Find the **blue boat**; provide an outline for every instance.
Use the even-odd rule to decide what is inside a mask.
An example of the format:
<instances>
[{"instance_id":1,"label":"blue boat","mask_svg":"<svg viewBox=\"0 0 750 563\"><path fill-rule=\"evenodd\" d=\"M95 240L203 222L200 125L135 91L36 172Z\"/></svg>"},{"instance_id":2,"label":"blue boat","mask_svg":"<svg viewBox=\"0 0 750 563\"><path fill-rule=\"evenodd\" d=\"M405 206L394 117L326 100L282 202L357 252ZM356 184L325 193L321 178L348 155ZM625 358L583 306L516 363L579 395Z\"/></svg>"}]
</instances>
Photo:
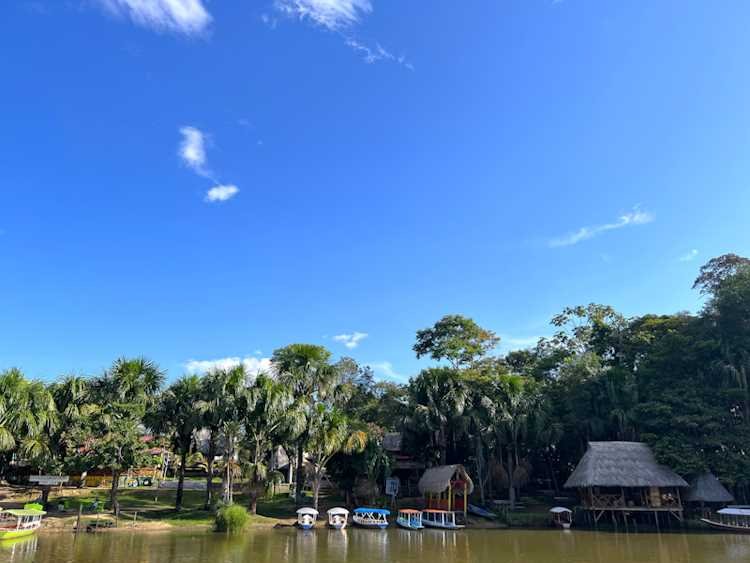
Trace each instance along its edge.
<instances>
[{"instance_id":1,"label":"blue boat","mask_svg":"<svg viewBox=\"0 0 750 563\"><path fill-rule=\"evenodd\" d=\"M402 528L413 530L420 530L424 528L422 521L422 511L411 509L402 509L399 510L396 522Z\"/></svg>"},{"instance_id":2,"label":"blue boat","mask_svg":"<svg viewBox=\"0 0 750 563\"><path fill-rule=\"evenodd\" d=\"M388 509L364 507L354 509L352 520L356 525L368 528L384 529L388 527L388 523L387 516L391 514Z\"/></svg>"}]
</instances>

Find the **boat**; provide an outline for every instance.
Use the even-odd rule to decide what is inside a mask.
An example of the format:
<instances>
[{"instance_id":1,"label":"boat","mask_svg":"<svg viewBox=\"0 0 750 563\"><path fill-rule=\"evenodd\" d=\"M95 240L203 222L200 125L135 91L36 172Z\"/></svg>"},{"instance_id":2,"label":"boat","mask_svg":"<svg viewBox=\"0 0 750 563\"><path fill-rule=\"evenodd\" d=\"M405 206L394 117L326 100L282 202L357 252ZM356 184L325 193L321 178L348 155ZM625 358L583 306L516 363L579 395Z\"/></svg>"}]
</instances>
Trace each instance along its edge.
<instances>
[{"instance_id":1,"label":"boat","mask_svg":"<svg viewBox=\"0 0 750 563\"><path fill-rule=\"evenodd\" d=\"M412 530L420 530L424 528L422 521L422 511L411 509L400 509L398 512L398 516L396 522L400 527Z\"/></svg>"},{"instance_id":2,"label":"boat","mask_svg":"<svg viewBox=\"0 0 750 563\"><path fill-rule=\"evenodd\" d=\"M572 524L572 516L573 514L571 510L565 507L556 506L549 510L552 516L552 523L556 526L563 529L570 529Z\"/></svg>"},{"instance_id":3,"label":"boat","mask_svg":"<svg viewBox=\"0 0 750 563\"><path fill-rule=\"evenodd\" d=\"M297 525L300 529L307 530L314 528L316 519L318 515L318 511L310 507L304 507L297 510Z\"/></svg>"},{"instance_id":4,"label":"boat","mask_svg":"<svg viewBox=\"0 0 750 563\"><path fill-rule=\"evenodd\" d=\"M427 509L422 511L422 521L423 525L428 527L454 530L463 529L465 526L456 523L456 513L452 511L439 510L435 509Z\"/></svg>"},{"instance_id":5,"label":"boat","mask_svg":"<svg viewBox=\"0 0 750 563\"><path fill-rule=\"evenodd\" d=\"M701 518L701 521L712 527L723 530L728 531L746 533L750 533L750 506L730 506L716 511L717 519L707 518Z\"/></svg>"},{"instance_id":6,"label":"boat","mask_svg":"<svg viewBox=\"0 0 750 563\"><path fill-rule=\"evenodd\" d=\"M42 519L46 512L42 510L42 506L35 503L25 504L24 509L0 509L0 540L8 540L30 535L36 532L41 526Z\"/></svg>"},{"instance_id":7,"label":"boat","mask_svg":"<svg viewBox=\"0 0 750 563\"><path fill-rule=\"evenodd\" d=\"M355 524L362 527L384 529L388 527L388 523L387 516L390 515L390 511L386 509L365 507L361 507L354 510L352 519Z\"/></svg>"},{"instance_id":8,"label":"boat","mask_svg":"<svg viewBox=\"0 0 750 563\"><path fill-rule=\"evenodd\" d=\"M328 524L330 528L337 529L343 529L346 527L348 519L349 511L344 508L336 507L327 511L328 519Z\"/></svg>"},{"instance_id":9,"label":"boat","mask_svg":"<svg viewBox=\"0 0 750 563\"><path fill-rule=\"evenodd\" d=\"M498 518L497 514L479 506L471 504L468 504L468 512L473 515L489 519L493 519L493 520Z\"/></svg>"}]
</instances>

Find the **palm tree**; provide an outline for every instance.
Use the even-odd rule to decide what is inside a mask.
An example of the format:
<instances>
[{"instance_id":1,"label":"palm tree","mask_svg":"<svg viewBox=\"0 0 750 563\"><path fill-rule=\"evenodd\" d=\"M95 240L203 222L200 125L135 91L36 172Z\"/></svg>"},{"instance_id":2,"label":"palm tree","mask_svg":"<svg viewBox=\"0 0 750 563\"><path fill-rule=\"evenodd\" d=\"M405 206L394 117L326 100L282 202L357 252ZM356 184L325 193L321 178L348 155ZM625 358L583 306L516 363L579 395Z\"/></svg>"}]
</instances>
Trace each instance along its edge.
<instances>
[{"instance_id":1,"label":"palm tree","mask_svg":"<svg viewBox=\"0 0 750 563\"><path fill-rule=\"evenodd\" d=\"M183 501L185 468L187 464L187 459L193 444L194 433L200 426L201 421L200 400L201 382L198 375L190 375L184 377L171 385L161 396L154 415L150 417L152 421L152 429L159 433L168 435L174 448L180 456L179 473L175 507L177 511L181 510Z\"/></svg>"},{"instance_id":2,"label":"palm tree","mask_svg":"<svg viewBox=\"0 0 750 563\"><path fill-rule=\"evenodd\" d=\"M308 344L294 344L275 350L272 357L272 364L279 377L279 381L290 389L295 400L294 409L309 422L300 426L305 429L296 437L296 485L295 496L298 506L302 503L302 488L304 481L304 455L309 435L309 423L315 406L332 394L340 378L340 372L329 363L331 354L325 347Z\"/></svg>"},{"instance_id":3,"label":"palm tree","mask_svg":"<svg viewBox=\"0 0 750 563\"><path fill-rule=\"evenodd\" d=\"M259 373L248 392L248 408L244 421L245 450L248 458L243 462L243 471L248 481L248 491L250 512L255 514L257 510L257 501L260 494L266 489L269 479L277 477L269 472L267 461L272 447L282 431L289 430L295 435L300 433L305 420L303 414L298 408L294 408L294 399L289 388L266 374Z\"/></svg>"},{"instance_id":4,"label":"palm tree","mask_svg":"<svg viewBox=\"0 0 750 563\"><path fill-rule=\"evenodd\" d=\"M58 421L57 410L51 392L40 382L27 380L20 370L13 368L0 373L0 454L7 456L15 452L28 459L39 458L49 453L49 434L56 429ZM6 462L2 464L3 468L7 466Z\"/></svg>"},{"instance_id":5,"label":"palm tree","mask_svg":"<svg viewBox=\"0 0 750 563\"><path fill-rule=\"evenodd\" d=\"M367 433L362 429L356 428L345 414L335 407L331 408L321 403L313 408L309 422L309 433L307 447L310 462L312 467L313 489L313 506L317 510L319 502L319 495L328 462L339 452L348 454L363 451L368 442Z\"/></svg>"},{"instance_id":6,"label":"palm tree","mask_svg":"<svg viewBox=\"0 0 750 563\"><path fill-rule=\"evenodd\" d=\"M423 370L409 385L409 392L411 401L414 406L416 420L430 432L430 438L439 451L440 464L447 464L447 451L450 431L455 434L458 418L463 415L469 396L466 384L460 373L450 368L441 367Z\"/></svg>"},{"instance_id":7,"label":"palm tree","mask_svg":"<svg viewBox=\"0 0 750 563\"><path fill-rule=\"evenodd\" d=\"M224 503L231 504L233 500L233 484L235 476L237 443L242 429L242 423L248 406L247 374L243 366L239 365L232 368L215 370L206 375L202 389L202 398L199 404L204 426L209 430L209 451L207 457L208 469L206 499L206 509L210 508L214 451L219 438L223 438L224 448L223 497Z\"/></svg>"}]
</instances>

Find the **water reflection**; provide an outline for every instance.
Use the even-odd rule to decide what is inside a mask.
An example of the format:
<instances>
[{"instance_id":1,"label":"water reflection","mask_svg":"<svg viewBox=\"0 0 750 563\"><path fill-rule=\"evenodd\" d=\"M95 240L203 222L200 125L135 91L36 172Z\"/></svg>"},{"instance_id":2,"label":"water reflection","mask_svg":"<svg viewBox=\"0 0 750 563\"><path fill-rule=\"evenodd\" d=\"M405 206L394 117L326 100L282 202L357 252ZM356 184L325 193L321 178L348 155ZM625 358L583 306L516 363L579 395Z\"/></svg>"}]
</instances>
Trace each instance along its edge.
<instances>
[{"instance_id":1,"label":"water reflection","mask_svg":"<svg viewBox=\"0 0 750 563\"><path fill-rule=\"evenodd\" d=\"M353 563L406 562L423 561L429 563L547 563L551 561L598 563L732 563L750 561L750 536L714 534L656 534L600 533L585 531L466 530L462 531L425 530L421 532L397 529L387 531L354 529L334 530L321 528L307 533L291 529L254 531L240 535L227 535L208 533L131 533L83 534L76 539L69 534L43 534L14 542L0 542L0 562L25 563L101 563L201 563L209 561L213 563L322 563L340 562Z\"/></svg>"}]
</instances>

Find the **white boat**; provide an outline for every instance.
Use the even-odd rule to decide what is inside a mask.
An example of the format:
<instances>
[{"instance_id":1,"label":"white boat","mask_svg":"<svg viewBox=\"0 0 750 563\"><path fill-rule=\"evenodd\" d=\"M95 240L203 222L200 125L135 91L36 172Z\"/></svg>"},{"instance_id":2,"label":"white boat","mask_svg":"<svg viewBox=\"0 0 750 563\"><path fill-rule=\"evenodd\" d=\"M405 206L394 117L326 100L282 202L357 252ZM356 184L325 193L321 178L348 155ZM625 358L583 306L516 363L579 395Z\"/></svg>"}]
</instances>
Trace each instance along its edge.
<instances>
[{"instance_id":1,"label":"white boat","mask_svg":"<svg viewBox=\"0 0 750 563\"><path fill-rule=\"evenodd\" d=\"M565 507L556 506L549 510L552 516L552 521L554 525L560 528L565 529L570 529L572 524L572 516L573 514L571 510Z\"/></svg>"},{"instance_id":2,"label":"white boat","mask_svg":"<svg viewBox=\"0 0 750 563\"><path fill-rule=\"evenodd\" d=\"M337 507L331 509L327 511L328 519L328 524L330 528L337 529L343 529L346 527L348 519L349 511L344 508Z\"/></svg>"},{"instance_id":3,"label":"white boat","mask_svg":"<svg viewBox=\"0 0 750 563\"><path fill-rule=\"evenodd\" d=\"M398 511L398 516L396 522L402 528L413 530L420 530L424 528L422 521L422 511L411 509L402 509Z\"/></svg>"},{"instance_id":4,"label":"white boat","mask_svg":"<svg viewBox=\"0 0 750 563\"><path fill-rule=\"evenodd\" d=\"M439 510L435 509L427 509L422 511L422 521L423 525L428 527L454 530L463 529L465 526L456 523L456 513L452 511Z\"/></svg>"},{"instance_id":5,"label":"white boat","mask_svg":"<svg viewBox=\"0 0 750 563\"><path fill-rule=\"evenodd\" d=\"M716 512L717 518L702 518L701 521L715 528L733 532L750 533L750 506L729 506Z\"/></svg>"},{"instance_id":6,"label":"white boat","mask_svg":"<svg viewBox=\"0 0 750 563\"><path fill-rule=\"evenodd\" d=\"M355 508L352 519L354 523L362 527L384 529L388 527L388 523L387 516L390 515L390 511L386 509L365 507Z\"/></svg>"},{"instance_id":7,"label":"white boat","mask_svg":"<svg viewBox=\"0 0 750 563\"><path fill-rule=\"evenodd\" d=\"M304 530L308 530L314 528L316 519L318 515L318 511L312 508L308 507L304 507L297 510L297 523L298 527Z\"/></svg>"}]
</instances>

